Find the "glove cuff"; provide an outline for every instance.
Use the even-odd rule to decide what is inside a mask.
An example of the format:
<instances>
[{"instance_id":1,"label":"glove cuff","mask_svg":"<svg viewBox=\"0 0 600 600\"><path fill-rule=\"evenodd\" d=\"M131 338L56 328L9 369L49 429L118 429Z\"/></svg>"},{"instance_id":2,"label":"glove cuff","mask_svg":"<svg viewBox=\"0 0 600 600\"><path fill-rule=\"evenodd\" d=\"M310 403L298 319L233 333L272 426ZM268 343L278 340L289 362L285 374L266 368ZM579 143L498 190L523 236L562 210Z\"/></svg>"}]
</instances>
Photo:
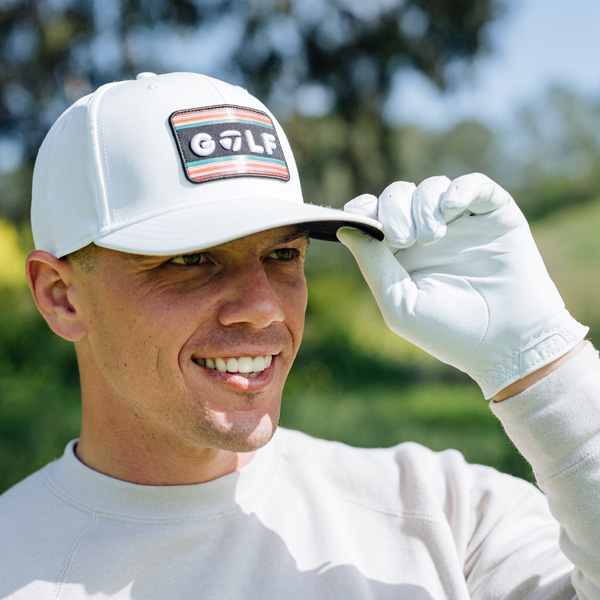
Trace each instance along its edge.
<instances>
[{"instance_id":1,"label":"glove cuff","mask_svg":"<svg viewBox=\"0 0 600 600\"><path fill-rule=\"evenodd\" d=\"M564 355L578 344L587 335L589 328L579 323L564 309L558 318L552 323L552 327L532 339L525 345L488 370L478 373L469 373L481 389L486 399L490 399L511 384L543 367Z\"/></svg>"}]
</instances>

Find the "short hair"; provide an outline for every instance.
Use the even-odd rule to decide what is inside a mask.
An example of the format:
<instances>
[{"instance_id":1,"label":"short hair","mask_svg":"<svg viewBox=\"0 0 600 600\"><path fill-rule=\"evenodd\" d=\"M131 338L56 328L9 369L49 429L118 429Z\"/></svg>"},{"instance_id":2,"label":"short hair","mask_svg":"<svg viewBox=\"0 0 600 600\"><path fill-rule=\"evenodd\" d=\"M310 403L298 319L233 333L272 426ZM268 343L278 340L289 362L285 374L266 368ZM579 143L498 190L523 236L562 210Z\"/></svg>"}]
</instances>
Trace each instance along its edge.
<instances>
[{"instance_id":1,"label":"short hair","mask_svg":"<svg viewBox=\"0 0 600 600\"><path fill-rule=\"evenodd\" d=\"M67 259L68 257L78 264L84 273L90 274L94 271L100 251L100 247L96 245L93 242L67 255Z\"/></svg>"}]
</instances>

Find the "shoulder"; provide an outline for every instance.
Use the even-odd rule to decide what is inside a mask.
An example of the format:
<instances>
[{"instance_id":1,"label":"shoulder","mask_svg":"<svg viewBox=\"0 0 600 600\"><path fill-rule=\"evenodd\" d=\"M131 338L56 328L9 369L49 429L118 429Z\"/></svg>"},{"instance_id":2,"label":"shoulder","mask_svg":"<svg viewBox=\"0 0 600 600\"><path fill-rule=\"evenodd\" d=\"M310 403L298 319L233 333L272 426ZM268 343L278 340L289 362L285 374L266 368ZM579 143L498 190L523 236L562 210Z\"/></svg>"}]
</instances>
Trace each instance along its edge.
<instances>
[{"instance_id":1,"label":"shoulder","mask_svg":"<svg viewBox=\"0 0 600 600\"><path fill-rule=\"evenodd\" d=\"M0 598L11 597L11 593L21 590L23 598L40 598L45 597L38 588L45 582L56 581L63 566L65 558L85 524L90 517L72 506L52 485L50 471L56 462L49 464L15 485L0 496L0 570Z\"/></svg>"},{"instance_id":2,"label":"shoulder","mask_svg":"<svg viewBox=\"0 0 600 600\"><path fill-rule=\"evenodd\" d=\"M0 496L0 537L4 540L11 539L13 543L10 549L11 553L22 546L26 547L31 539L39 540L44 539L46 533L52 531L52 524L65 518L65 513L69 514L72 509L57 492L52 486L49 474L51 467L51 463L10 488ZM0 557L6 548L3 543L0 547Z\"/></svg>"},{"instance_id":3,"label":"shoulder","mask_svg":"<svg viewBox=\"0 0 600 600\"><path fill-rule=\"evenodd\" d=\"M40 563L40 549L44 548L43 552L48 552L48 548L52 547L53 539L46 537L47 527L51 520L48 510L53 503L44 481L46 466L15 485L0 496L0 538L3 542L0 546L0 597L13 597L12 592L16 593L16 597L34 597L27 590L35 580L34 573L39 576L41 571L32 565ZM51 552L46 559L51 562Z\"/></svg>"},{"instance_id":4,"label":"shoulder","mask_svg":"<svg viewBox=\"0 0 600 600\"><path fill-rule=\"evenodd\" d=\"M4 529L14 522L14 517L27 512L35 506L37 508L40 501L41 497L45 495L46 489L44 482L44 474L47 466L30 475L13 486L0 495L0 528Z\"/></svg>"}]
</instances>

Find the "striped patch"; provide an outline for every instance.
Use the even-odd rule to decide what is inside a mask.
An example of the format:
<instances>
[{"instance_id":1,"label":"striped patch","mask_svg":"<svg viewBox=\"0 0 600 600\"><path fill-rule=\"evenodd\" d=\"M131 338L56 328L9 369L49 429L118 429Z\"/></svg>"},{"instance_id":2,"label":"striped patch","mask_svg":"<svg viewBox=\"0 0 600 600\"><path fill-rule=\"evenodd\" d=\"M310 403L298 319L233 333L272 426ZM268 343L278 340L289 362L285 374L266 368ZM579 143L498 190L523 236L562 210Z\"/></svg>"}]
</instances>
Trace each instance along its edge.
<instances>
[{"instance_id":1,"label":"striped patch","mask_svg":"<svg viewBox=\"0 0 600 600\"><path fill-rule=\"evenodd\" d=\"M226 105L177 111L171 115L170 122L178 147L186 178L195 183L201 183L218 179L248 176L274 178L287 181L290 176L285 157L273 123L268 114L252 109Z\"/></svg>"}]
</instances>

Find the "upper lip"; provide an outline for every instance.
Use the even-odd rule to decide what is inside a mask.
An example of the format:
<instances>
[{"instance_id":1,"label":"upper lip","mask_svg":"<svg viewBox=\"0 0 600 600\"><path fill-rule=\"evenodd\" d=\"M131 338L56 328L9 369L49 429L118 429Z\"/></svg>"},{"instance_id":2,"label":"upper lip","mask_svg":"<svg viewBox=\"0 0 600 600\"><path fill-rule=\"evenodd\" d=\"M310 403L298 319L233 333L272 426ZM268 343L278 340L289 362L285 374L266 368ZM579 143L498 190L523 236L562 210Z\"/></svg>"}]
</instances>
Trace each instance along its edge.
<instances>
[{"instance_id":1,"label":"upper lip","mask_svg":"<svg viewBox=\"0 0 600 600\"><path fill-rule=\"evenodd\" d=\"M230 358L248 357L252 358L269 355L274 356L278 355L281 351L267 350L269 351L262 350L258 351L254 350L253 351L235 350L228 350L226 351L220 351L205 353L202 354L197 352L193 353L192 360L196 360L210 358L214 359L217 358L221 358L225 359Z\"/></svg>"},{"instance_id":2,"label":"upper lip","mask_svg":"<svg viewBox=\"0 0 600 600\"><path fill-rule=\"evenodd\" d=\"M203 338L207 340L212 339L214 343L205 345L201 343L195 344L186 348L192 360L204 359L249 357L253 358L268 355L276 356L285 353L285 349L290 345L289 336L283 331L274 328L263 332L229 332L215 331L213 336Z\"/></svg>"}]
</instances>

